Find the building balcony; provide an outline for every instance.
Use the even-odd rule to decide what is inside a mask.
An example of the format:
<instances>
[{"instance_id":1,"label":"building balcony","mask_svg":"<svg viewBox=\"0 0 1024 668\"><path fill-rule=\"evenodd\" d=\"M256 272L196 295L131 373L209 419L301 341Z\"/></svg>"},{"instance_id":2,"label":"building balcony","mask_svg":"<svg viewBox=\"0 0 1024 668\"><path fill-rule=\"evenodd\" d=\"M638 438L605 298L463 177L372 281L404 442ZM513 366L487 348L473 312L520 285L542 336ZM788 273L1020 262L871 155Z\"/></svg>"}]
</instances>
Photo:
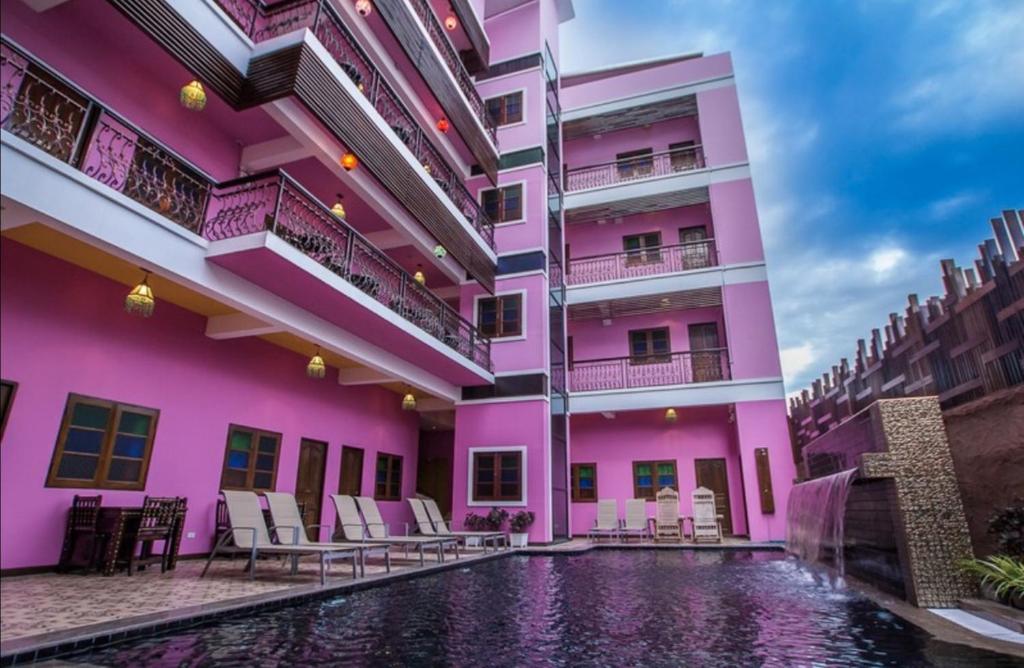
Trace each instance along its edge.
<instances>
[{"instance_id":1,"label":"building balcony","mask_svg":"<svg viewBox=\"0 0 1024 668\"><path fill-rule=\"evenodd\" d=\"M493 224L463 182L458 172L449 165L442 153L431 141L391 87L327 0L293 0L267 5L260 0L216 0L244 33L257 43L300 30L309 29L356 87L362 93L391 129L396 139L410 150L417 161L488 245L494 250L494 231ZM476 99L483 109L483 104L477 94Z\"/></svg>"},{"instance_id":2,"label":"building balcony","mask_svg":"<svg viewBox=\"0 0 1024 668\"><path fill-rule=\"evenodd\" d=\"M570 193L643 181L703 169L705 164L702 146L696 145L687 148L654 153L639 157L567 169L565 173L565 192Z\"/></svg>"},{"instance_id":3,"label":"building balcony","mask_svg":"<svg viewBox=\"0 0 1024 668\"><path fill-rule=\"evenodd\" d=\"M728 350L724 348L706 350L678 352L666 354L573 361L570 375L570 388L572 392L585 392L658 387L729 380Z\"/></svg>"},{"instance_id":4,"label":"building balcony","mask_svg":"<svg viewBox=\"0 0 1024 668\"><path fill-rule=\"evenodd\" d=\"M569 270L565 277L565 283L568 287L637 279L709 268L716 266L718 262L714 238L687 243L570 259L568 263Z\"/></svg>"},{"instance_id":5,"label":"building balcony","mask_svg":"<svg viewBox=\"0 0 1024 668\"><path fill-rule=\"evenodd\" d=\"M295 283L306 293L320 296L300 305L294 294L282 295L310 311L331 320L335 314L324 312L332 306L344 313L344 326L360 335L382 340L384 328L371 326L366 308L422 330L433 340L486 371L490 369L490 342L456 311L412 279L410 275L280 170L219 184L169 148L4 41L0 51L0 68L4 72L0 100L0 128L92 179L143 206L214 247L217 243L259 233L269 234L348 285L358 289L358 296L332 294L331 283ZM274 272L267 265L244 277L271 290L284 282L281 266ZM413 356L416 349L405 332L393 332L396 343ZM213 261L230 265L221 256Z\"/></svg>"}]
</instances>

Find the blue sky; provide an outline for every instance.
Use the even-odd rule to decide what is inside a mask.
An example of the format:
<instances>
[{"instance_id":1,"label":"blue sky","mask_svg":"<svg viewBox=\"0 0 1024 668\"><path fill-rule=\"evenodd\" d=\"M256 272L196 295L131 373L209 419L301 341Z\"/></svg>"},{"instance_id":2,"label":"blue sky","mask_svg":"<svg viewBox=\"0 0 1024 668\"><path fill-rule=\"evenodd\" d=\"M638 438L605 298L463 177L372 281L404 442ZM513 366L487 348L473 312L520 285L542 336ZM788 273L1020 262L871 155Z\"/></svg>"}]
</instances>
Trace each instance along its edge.
<instances>
[{"instance_id":1,"label":"blue sky","mask_svg":"<svg viewBox=\"0 0 1024 668\"><path fill-rule=\"evenodd\" d=\"M570 71L685 52L732 52L765 244L788 394L798 391L844 356L853 357L856 339L885 324L889 312L902 312L911 291L924 296L942 293L938 261L949 256L962 264L973 262L977 243L992 235L988 220L1005 208L1024 206L1024 0L925 1L867 0L789 2L780 0L575 0L576 19L562 26L562 69Z\"/></svg>"}]
</instances>

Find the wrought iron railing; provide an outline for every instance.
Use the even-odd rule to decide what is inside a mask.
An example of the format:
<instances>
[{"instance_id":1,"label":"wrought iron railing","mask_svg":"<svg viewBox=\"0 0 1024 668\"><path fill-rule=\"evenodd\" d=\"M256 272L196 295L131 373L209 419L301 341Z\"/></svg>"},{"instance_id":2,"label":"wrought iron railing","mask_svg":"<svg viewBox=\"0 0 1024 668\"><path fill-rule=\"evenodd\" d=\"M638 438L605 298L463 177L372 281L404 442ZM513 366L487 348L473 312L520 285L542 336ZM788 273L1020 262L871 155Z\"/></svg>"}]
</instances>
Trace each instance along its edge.
<instances>
[{"instance_id":1,"label":"wrought iron railing","mask_svg":"<svg viewBox=\"0 0 1024 668\"><path fill-rule=\"evenodd\" d=\"M575 361L570 364L570 389L574 392L626 389L678 385L728 380L730 376L727 348L712 349L628 357Z\"/></svg>"},{"instance_id":2,"label":"wrought iron railing","mask_svg":"<svg viewBox=\"0 0 1024 668\"><path fill-rule=\"evenodd\" d=\"M701 144L683 148L633 157L599 164L567 169L565 173L565 191L570 192L625 183L705 168L704 154Z\"/></svg>"},{"instance_id":3,"label":"wrought iron railing","mask_svg":"<svg viewBox=\"0 0 1024 668\"><path fill-rule=\"evenodd\" d=\"M425 28L427 33L437 48L468 102L474 113L490 136L495 145L497 145L497 127L494 121L487 112L486 107L476 88L470 75L454 47L451 43L427 0L408 0Z\"/></svg>"},{"instance_id":4,"label":"wrought iron railing","mask_svg":"<svg viewBox=\"0 0 1024 668\"><path fill-rule=\"evenodd\" d=\"M389 125L397 137L411 152L466 219L489 245L494 249L494 230L492 222L459 177L459 173L450 166L355 39L328 0L288 0L270 5L261 0L216 0L222 8L253 41L259 42L303 28L309 28L336 62Z\"/></svg>"},{"instance_id":5,"label":"wrought iron railing","mask_svg":"<svg viewBox=\"0 0 1024 668\"><path fill-rule=\"evenodd\" d=\"M0 46L0 127L207 240L218 240L268 230L423 330L485 369L490 369L490 341L446 303L414 281L412 277L282 171L275 171L219 184L171 150L4 40Z\"/></svg>"},{"instance_id":6,"label":"wrought iron railing","mask_svg":"<svg viewBox=\"0 0 1024 668\"><path fill-rule=\"evenodd\" d=\"M569 272L565 278L566 284L571 286L626 279L639 278L717 266L718 262L714 239L706 239L676 245L653 247L602 255L574 258L569 260Z\"/></svg>"}]
</instances>

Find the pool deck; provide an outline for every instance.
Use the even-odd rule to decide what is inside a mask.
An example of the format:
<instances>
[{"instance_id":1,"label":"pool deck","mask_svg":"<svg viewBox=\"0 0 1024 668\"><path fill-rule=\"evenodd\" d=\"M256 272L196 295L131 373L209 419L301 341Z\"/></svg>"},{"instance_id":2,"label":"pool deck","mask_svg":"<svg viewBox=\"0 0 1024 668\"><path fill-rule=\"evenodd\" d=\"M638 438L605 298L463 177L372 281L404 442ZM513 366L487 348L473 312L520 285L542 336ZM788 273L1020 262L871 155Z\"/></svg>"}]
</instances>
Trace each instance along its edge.
<instances>
[{"instance_id":1,"label":"pool deck","mask_svg":"<svg viewBox=\"0 0 1024 668\"><path fill-rule=\"evenodd\" d=\"M580 554L596 549L642 549L687 550L727 550L731 549L748 550L770 550L783 551L784 545L778 542L753 542L742 538L726 537L721 543L695 543L689 540L681 542L655 542L651 540L640 541L632 538L626 541L607 539L592 540L581 537L575 537L568 541L547 545L532 545L519 551L529 554Z\"/></svg>"}]
</instances>

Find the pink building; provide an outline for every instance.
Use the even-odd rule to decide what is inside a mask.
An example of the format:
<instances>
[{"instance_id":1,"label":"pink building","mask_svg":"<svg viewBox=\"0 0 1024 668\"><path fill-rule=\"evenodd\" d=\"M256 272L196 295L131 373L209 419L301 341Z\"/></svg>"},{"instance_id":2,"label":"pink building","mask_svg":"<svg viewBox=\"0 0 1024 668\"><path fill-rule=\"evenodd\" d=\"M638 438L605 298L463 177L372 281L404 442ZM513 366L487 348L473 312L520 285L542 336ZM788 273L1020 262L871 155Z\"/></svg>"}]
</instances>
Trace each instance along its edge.
<instances>
[{"instance_id":1,"label":"pink building","mask_svg":"<svg viewBox=\"0 0 1024 668\"><path fill-rule=\"evenodd\" d=\"M684 498L701 483L716 490L729 532L756 540L782 540L785 499L794 476L767 280L733 74L728 55L679 57L560 76L558 25L574 16L570 0L14 0L2 3L2 239L0 329L3 427L0 468L0 566L6 572L57 563L67 509L75 495L103 495L103 505L137 506L146 495L188 497L182 554L208 553L217 526L220 489L295 491L309 524L335 525L330 493L374 495L394 533L412 519L404 499L417 492L433 495L459 526L468 513L484 514L493 506L536 513L529 540L543 544L585 532L594 520L594 499L650 496L660 485L676 486ZM125 296L145 282L156 297L151 318L125 309Z\"/></svg>"}]
</instances>

